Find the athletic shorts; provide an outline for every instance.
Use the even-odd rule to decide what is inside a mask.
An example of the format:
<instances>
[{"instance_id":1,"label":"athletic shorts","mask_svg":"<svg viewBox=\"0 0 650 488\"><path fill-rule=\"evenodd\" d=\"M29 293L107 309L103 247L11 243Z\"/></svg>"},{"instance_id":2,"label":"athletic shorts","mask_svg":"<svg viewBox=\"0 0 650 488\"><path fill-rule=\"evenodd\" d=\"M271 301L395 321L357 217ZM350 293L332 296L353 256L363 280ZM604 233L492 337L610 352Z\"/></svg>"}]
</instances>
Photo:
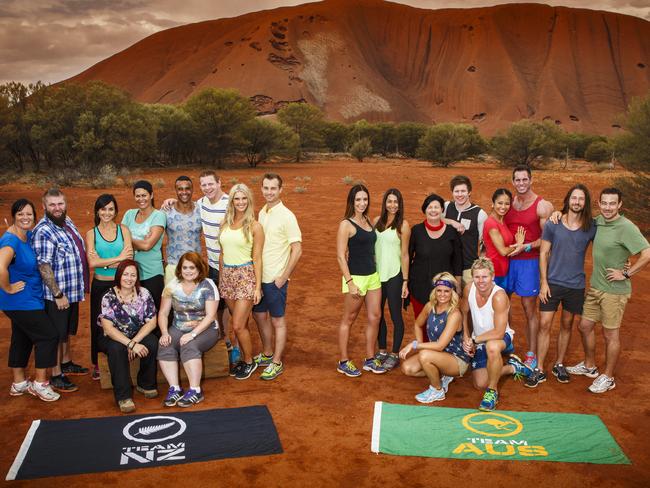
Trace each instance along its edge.
<instances>
[{"instance_id":1,"label":"athletic shorts","mask_svg":"<svg viewBox=\"0 0 650 488\"><path fill-rule=\"evenodd\" d=\"M539 292L540 277L539 272L539 258L531 258L533 259L510 260L506 284L506 292L509 294L515 293L521 297L537 296Z\"/></svg>"},{"instance_id":2,"label":"athletic shorts","mask_svg":"<svg viewBox=\"0 0 650 488\"><path fill-rule=\"evenodd\" d=\"M215 268L209 267L208 268L208 278L210 278L214 283L218 288L219 282L219 270ZM219 310L225 310L226 306L225 300L223 298L219 300L218 309Z\"/></svg>"},{"instance_id":3,"label":"athletic shorts","mask_svg":"<svg viewBox=\"0 0 650 488\"><path fill-rule=\"evenodd\" d=\"M164 283L166 287L176 276L175 277L175 272L177 265L175 264L167 264L164 269Z\"/></svg>"},{"instance_id":4,"label":"athletic shorts","mask_svg":"<svg viewBox=\"0 0 650 488\"><path fill-rule=\"evenodd\" d=\"M478 345L474 356L471 363L473 370L479 369L487 367L487 354L486 349L484 344ZM503 355L512 353L514 350L514 346L512 342L512 338L507 332L504 336L503 340L506 346L502 353Z\"/></svg>"},{"instance_id":5,"label":"athletic shorts","mask_svg":"<svg viewBox=\"0 0 650 488\"><path fill-rule=\"evenodd\" d=\"M461 282L463 288L469 284L473 283L472 273L471 269L466 269L462 271Z\"/></svg>"},{"instance_id":6,"label":"athletic shorts","mask_svg":"<svg viewBox=\"0 0 650 488\"><path fill-rule=\"evenodd\" d=\"M603 327L607 329L616 329L620 328L626 305L631 295L620 295L604 292L591 287L587 293L584 302L582 317L593 322L601 322Z\"/></svg>"},{"instance_id":7,"label":"athletic shorts","mask_svg":"<svg viewBox=\"0 0 650 488\"><path fill-rule=\"evenodd\" d=\"M214 346L219 338L219 331L214 327L210 327L182 346L180 344L180 339L185 333L173 326L167 330L172 339L170 346L159 346L157 356L158 361L171 361L175 362L179 360L183 363L193 359L201 359L203 354Z\"/></svg>"},{"instance_id":8,"label":"athletic shorts","mask_svg":"<svg viewBox=\"0 0 650 488\"><path fill-rule=\"evenodd\" d=\"M500 277L495 276L493 279L493 282L498 286L505 289L506 288L507 280L507 276L498 276Z\"/></svg>"},{"instance_id":9,"label":"athletic shorts","mask_svg":"<svg viewBox=\"0 0 650 488\"><path fill-rule=\"evenodd\" d=\"M55 328L56 328L59 335L59 342L62 343L68 342L68 337L76 335L78 327L79 310L79 306L78 302L69 303L69 307L67 309L59 310L55 302L49 300L45 300L45 310Z\"/></svg>"},{"instance_id":10,"label":"athletic shorts","mask_svg":"<svg viewBox=\"0 0 650 488\"><path fill-rule=\"evenodd\" d=\"M370 275L351 275L352 280L359 290L362 297L369 291L375 290L381 288L381 282L379 276L380 275L376 272ZM345 277L342 277L342 293L348 293L349 289L348 285L345 281Z\"/></svg>"},{"instance_id":11,"label":"athletic shorts","mask_svg":"<svg viewBox=\"0 0 650 488\"><path fill-rule=\"evenodd\" d=\"M564 287L560 285L549 284L549 288L551 295L547 300L547 303L540 302L539 308L540 312L556 312L561 302L563 310L573 314L580 315L583 313L583 306L585 298L585 289L576 289Z\"/></svg>"},{"instance_id":12,"label":"athletic shorts","mask_svg":"<svg viewBox=\"0 0 650 488\"><path fill-rule=\"evenodd\" d=\"M263 296L259 303L253 307L253 312L258 313L262 313L269 312L270 316L277 318L285 316L288 285L288 281L280 288L277 287L274 282L268 283L262 283L262 290Z\"/></svg>"}]
</instances>

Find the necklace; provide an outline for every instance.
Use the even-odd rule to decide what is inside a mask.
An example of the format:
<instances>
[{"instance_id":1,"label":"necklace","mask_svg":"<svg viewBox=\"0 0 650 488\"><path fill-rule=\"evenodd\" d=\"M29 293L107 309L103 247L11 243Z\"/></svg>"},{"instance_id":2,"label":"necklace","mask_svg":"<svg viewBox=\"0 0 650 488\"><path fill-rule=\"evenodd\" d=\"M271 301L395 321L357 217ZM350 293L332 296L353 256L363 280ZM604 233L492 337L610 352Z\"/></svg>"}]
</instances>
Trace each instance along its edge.
<instances>
[{"instance_id":1,"label":"necklace","mask_svg":"<svg viewBox=\"0 0 650 488\"><path fill-rule=\"evenodd\" d=\"M439 225L436 226L428 223L428 222L425 218L424 223L426 229L432 232L434 232L438 231L443 228L444 224L445 225L443 221L440 221Z\"/></svg>"},{"instance_id":2,"label":"necklace","mask_svg":"<svg viewBox=\"0 0 650 488\"><path fill-rule=\"evenodd\" d=\"M135 292L136 291L132 290L129 296L128 297L122 294L121 289L115 286L115 290L118 298L122 303L130 303L134 301L135 297Z\"/></svg>"}]
</instances>

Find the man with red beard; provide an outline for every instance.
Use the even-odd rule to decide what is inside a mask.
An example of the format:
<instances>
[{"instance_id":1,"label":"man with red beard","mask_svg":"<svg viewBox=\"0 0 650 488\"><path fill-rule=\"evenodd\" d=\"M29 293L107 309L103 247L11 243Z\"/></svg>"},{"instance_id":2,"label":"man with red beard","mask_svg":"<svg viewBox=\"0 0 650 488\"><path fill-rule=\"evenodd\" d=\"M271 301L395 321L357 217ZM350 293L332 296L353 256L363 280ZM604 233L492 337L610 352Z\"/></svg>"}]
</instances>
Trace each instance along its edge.
<instances>
[{"instance_id":1,"label":"man with red beard","mask_svg":"<svg viewBox=\"0 0 650 488\"><path fill-rule=\"evenodd\" d=\"M54 188L46 191L43 197L43 206L45 215L34 228L31 243L36 255L44 286L45 310L59 333L58 361L56 366L52 368L51 387L58 391L66 393L75 391L79 388L68 379L67 375L87 375L89 370L73 362L70 355L69 337L76 335L79 315L79 302L83 301L89 286L89 270L83 241L79 232L67 214L66 198L61 190Z\"/></svg>"}]
</instances>

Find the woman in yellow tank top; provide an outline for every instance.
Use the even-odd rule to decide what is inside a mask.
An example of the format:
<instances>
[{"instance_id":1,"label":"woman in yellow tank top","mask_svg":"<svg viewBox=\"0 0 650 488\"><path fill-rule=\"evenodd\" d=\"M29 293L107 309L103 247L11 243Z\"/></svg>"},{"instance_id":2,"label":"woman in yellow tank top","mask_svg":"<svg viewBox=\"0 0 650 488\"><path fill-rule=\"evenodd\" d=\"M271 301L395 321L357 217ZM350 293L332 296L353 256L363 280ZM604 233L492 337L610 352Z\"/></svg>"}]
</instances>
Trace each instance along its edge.
<instances>
[{"instance_id":1,"label":"woman in yellow tank top","mask_svg":"<svg viewBox=\"0 0 650 488\"><path fill-rule=\"evenodd\" d=\"M234 367L231 373L238 379L242 380L250 377L257 367L257 363L253 360L251 339L247 324L253 305L258 303L261 298L262 253L264 238L263 228L254 218L253 197L249 188L243 184L237 184L232 187L229 193L229 200L219 238L221 250L219 261L220 277L219 288L220 296L225 300L232 317L232 326L240 345L243 360Z\"/></svg>"}]
</instances>

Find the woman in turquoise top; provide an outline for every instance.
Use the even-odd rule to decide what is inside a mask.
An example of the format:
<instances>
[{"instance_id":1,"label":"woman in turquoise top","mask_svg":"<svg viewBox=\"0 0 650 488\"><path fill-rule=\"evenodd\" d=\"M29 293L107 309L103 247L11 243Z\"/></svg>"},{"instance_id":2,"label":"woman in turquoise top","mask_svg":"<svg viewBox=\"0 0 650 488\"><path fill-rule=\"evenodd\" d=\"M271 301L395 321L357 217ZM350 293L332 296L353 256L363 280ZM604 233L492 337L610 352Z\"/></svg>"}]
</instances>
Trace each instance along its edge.
<instances>
[{"instance_id":1,"label":"woman in turquoise top","mask_svg":"<svg viewBox=\"0 0 650 488\"><path fill-rule=\"evenodd\" d=\"M409 255L408 250L410 235L410 226L404 218L404 205L401 192L394 187L385 192L380 216L376 218L374 222L377 239L375 245L375 252L377 268L380 277L382 294L381 301L381 314L378 337L379 353L377 357L382 363L384 369L391 370L399 364L399 354L404 334L404 324L402 314L402 300L408 296ZM393 326L393 339L392 352L387 354L387 325L384 313L384 308L387 301Z\"/></svg>"},{"instance_id":2,"label":"woman in turquoise top","mask_svg":"<svg viewBox=\"0 0 650 488\"><path fill-rule=\"evenodd\" d=\"M97 360L98 349L97 345L100 329L97 321L101 311L101 303L104 295L114 283L116 269L120 262L133 257L133 251L130 230L124 225L114 222L118 212L118 206L115 197L110 194L102 194L97 199L94 206L94 220L95 226L86 233L86 248L89 267L95 269L90 292L91 361L93 365L92 379L99 380L99 372Z\"/></svg>"},{"instance_id":3,"label":"woman in turquoise top","mask_svg":"<svg viewBox=\"0 0 650 488\"><path fill-rule=\"evenodd\" d=\"M152 184L144 179L135 183L133 187L134 197L138 208L127 210L121 222L128 227L131 233L133 248L135 252L134 259L138 264L140 275L140 284L151 292L157 310L159 310L162 293L164 286L164 273L162 251L162 245L166 223L166 214L154 208L154 197Z\"/></svg>"}]
</instances>

